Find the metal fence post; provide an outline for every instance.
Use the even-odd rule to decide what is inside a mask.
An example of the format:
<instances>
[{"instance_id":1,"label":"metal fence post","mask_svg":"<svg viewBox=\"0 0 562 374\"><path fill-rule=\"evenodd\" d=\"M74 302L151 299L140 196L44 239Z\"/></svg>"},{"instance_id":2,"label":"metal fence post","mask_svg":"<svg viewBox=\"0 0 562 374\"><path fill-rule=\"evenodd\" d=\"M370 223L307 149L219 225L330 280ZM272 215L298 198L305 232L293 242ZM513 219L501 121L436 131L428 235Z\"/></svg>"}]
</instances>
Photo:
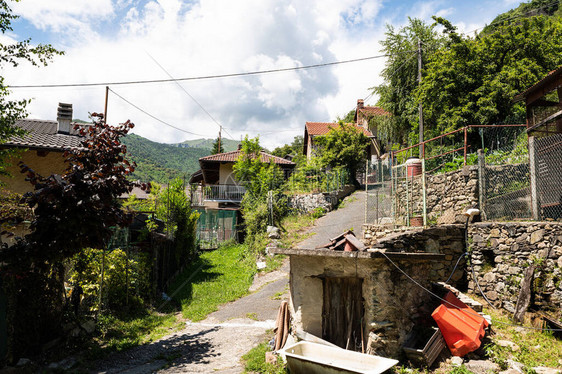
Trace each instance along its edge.
<instances>
[{"instance_id":1,"label":"metal fence post","mask_svg":"<svg viewBox=\"0 0 562 374\"><path fill-rule=\"evenodd\" d=\"M483 220L487 220L485 209L486 199L486 186L485 163L485 155L483 149L478 149L478 173L479 195L479 206Z\"/></svg>"},{"instance_id":2,"label":"metal fence post","mask_svg":"<svg viewBox=\"0 0 562 374\"><path fill-rule=\"evenodd\" d=\"M427 192L426 185L426 173L425 162L425 158L424 158L420 161L422 161L422 193L423 209L423 226L427 226L427 207L426 190Z\"/></svg>"},{"instance_id":3,"label":"metal fence post","mask_svg":"<svg viewBox=\"0 0 562 374\"><path fill-rule=\"evenodd\" d=\"M536 152L535 137L533 136L528 137L529 143L529 153L530 175L531 203L532 218L539 221L540 215L539 204L537 182L537 175Z\"/></svg>"}]
</instances>

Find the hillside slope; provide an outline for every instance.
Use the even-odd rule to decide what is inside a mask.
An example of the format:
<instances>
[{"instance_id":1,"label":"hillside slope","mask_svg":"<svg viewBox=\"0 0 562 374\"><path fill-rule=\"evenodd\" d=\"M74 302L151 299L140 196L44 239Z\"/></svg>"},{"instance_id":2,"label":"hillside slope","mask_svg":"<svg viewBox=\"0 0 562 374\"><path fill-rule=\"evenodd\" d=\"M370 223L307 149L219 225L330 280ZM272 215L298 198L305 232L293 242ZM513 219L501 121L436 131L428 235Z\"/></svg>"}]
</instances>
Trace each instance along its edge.
<instances>
[{"instance_id":1,"label":"hillside slope","mask_svg":"<svg viewBox=\"0 0 562 374\"><path fill-rule=\"evenodd\" d=\"M210 154L209 149L193 148L183 148L172 145L154 142L135 134L129 134L121 140L126 146L131 159L137 163L136 171L132 174L132 178L140 180L144 182L155 181L159 183L168 183L169 180L177 177L189 179L190 175L199 169L198 159Z\"/></svg>"},{"instance_id":2,"label":"hillside slope","mask_svg":"<svg viewBox=\"0 0 562 374\"><path fill-rule=\"evenodd\" d=\"M181 143L171 144L178 147L187 148L198 148L211 150L215 139L196 139L192 140L188 140ZM235 151L238 147L239 141L230 140L223 137L221 141L225 152Z\"/></svg>"}]
</instances>

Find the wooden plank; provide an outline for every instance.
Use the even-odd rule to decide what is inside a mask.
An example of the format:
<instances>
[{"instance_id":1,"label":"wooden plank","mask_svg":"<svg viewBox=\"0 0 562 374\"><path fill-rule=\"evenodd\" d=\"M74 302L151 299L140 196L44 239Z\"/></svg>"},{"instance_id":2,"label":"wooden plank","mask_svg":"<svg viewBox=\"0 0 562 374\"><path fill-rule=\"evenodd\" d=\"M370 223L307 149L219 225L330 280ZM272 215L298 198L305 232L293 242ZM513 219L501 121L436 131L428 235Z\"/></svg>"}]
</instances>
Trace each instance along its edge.
<instances>
[{"instance_id":1,"label":"wooden plank","mask_svg":"<svg viewBox=\"0 0 562 374\"><path fill-rule=\"evenodd\" d=\"M517 302L514 315L514 320L517 322L522 323L527 309L530 303L531 297L531 286L534 276L535 266L531 264L525 271L524 279L523 280Z\"/></svg>"}]
</instances>

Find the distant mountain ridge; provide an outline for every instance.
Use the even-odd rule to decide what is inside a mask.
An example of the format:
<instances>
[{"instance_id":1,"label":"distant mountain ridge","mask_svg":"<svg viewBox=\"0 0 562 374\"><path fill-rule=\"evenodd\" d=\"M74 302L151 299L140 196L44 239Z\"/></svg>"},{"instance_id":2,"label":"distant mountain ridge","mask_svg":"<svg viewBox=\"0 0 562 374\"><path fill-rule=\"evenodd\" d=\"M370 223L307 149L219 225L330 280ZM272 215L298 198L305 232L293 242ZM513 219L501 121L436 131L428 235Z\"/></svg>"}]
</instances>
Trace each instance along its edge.
<instances>
[{"instance_id":1,"label":"distant mountain ridge","mask_svg":"<svg viewBox=\"0 0 562 374\"><path fill-rule=\"evenodd\" d=\"M173 145L154 142L136 134L129 134L121 139L123 143L127 146L127 152L130 160L136 162L137 167L132 175L132 179L139 180L143 182L149 182L153 181L167 184L170 180L178 177L183 178L187 181L192 174L199 169L199 164L198 159L210 154L210 148L180 147Z\"/></svg>"},{"instance_id":2,"label":"distant mountain ridge","mask_svg":"<svg viewBox=\"0 0 562 374\"><path fill-rule=\"evenodd\" d=\"M207 149L211 150L215 139L205 139L201 138L201 139L188 140L180 143L175 143L170 145L182 148L194 148ZM232 140L224 138L221 138L221 142L224 150L226 152L237 150L239 141Z\"/></svg>"}]
</instances>

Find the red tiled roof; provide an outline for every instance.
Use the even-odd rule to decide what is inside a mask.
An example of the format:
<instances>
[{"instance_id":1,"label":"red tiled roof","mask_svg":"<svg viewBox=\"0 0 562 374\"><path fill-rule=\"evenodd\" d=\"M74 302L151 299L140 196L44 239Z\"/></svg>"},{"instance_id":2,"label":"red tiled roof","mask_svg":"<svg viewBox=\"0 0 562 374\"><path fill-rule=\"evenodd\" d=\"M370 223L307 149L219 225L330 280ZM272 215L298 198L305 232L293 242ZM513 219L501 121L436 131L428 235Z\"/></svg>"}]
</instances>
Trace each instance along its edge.
<instances>
[{"instance_id":1,"label":"red tiled roof","mask_svg":"<svg viewBox=\"0 0 562 374\"><path fill-rule=\"evenodd\" d=\"M306 129L309 136L315 136L324 135L329 132L331 128L337 128L338 124L336 123L314 122L306 122ZM345 124L351 126L352 126L358 130L363 132L364 136L373 136L373 134L368 130L362 127L352 123Z\"/></svg>"},{"instance_id":2,"label":"red tiled roof","mask_svg":"<svg viewBox=\"0 0 562 374\"><path fill-rule=\"evenodd\" d=\"M75 123L71 123L70 134L57 133L57 121L29 119L17 120L15 126L19 127L29 132L22 137L16 136L12 137L5 142L0 144L0 146L13 147L21 147L37 149L66 150L73 148L81 148L83 139L74 128Z\"/></svg>"},{"instance_id":3,"label":"red tiled roof","mask_svg":"<svg viewBox=\"0 0 562 374\"><path fill-rule=\"evenodd\" d=\"M389 116L392 114L387 111L379 107L371 106L365 106L359 110L359 111L367 116L376 116L374 115L383 116Z\"/></svg>"},{"instance_id":4,"label":"red tiled roof","mask_svg":"<svg viewBox=\"0 0 562 374\"><path fill-rule=\"evenodd\" d=\"M236 162L242 151L240 150L234 151L212 155L200 158L199 161L205 161L228 162ZM260 154L260 160L263 162L268 163L272 161L276 164L295 165L295 163L291 161L269 154L265 152L261 151Z\"/></svg>"}]
</instances>

